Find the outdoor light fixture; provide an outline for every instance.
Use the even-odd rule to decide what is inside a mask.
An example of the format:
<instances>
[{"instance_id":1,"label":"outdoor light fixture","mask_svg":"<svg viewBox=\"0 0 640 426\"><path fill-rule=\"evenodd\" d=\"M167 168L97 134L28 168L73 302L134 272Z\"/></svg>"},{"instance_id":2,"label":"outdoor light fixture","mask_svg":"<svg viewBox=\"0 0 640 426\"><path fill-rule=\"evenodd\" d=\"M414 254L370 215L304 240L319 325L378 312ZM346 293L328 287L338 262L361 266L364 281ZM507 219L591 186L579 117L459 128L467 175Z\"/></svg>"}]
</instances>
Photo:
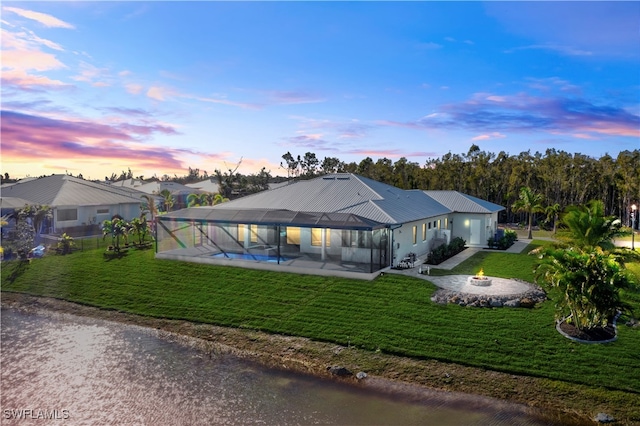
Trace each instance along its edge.
<instances>
[{"instance_id":1,"label":"outdoor light fixture","mask_svg":"<svg viewBox=\"0 0 640 426\"><path fill-rule=\"evenodd\" d=\"M631 223L632 237L632 241L631 250L635 250L634 244L635 230L635 214L637 209L637 205L633 204L632 206L631 204Z\"/></svg>"}]
</instances>

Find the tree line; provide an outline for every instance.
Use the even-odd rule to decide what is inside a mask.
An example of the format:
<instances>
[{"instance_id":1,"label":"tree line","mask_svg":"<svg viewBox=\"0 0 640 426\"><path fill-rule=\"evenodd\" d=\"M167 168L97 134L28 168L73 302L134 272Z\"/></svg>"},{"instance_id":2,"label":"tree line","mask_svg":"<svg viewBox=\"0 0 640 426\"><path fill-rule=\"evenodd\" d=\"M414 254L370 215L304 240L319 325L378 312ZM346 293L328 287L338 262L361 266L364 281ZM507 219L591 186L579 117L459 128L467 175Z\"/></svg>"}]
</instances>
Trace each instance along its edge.
<instances>
[{"instance_id":1,"label":"tree line","mask_svg":"<svg viewBox=\"0 0 640 426\"><path fill-rule=\"evenodd\" d=\"M307 179L330 173L353 173L404 189L443 190L454 190L504 206L506 210L499 219L503 222L522 222L526 220L526 213L511 208L519 197L521 187L529 187L533 193L541 194L545 206L557 206L561 212L568 206L585 204L591 200L601 200L605 207L605 214L620 217L624 223L629 224L631 204L640 202L640 149L621 151L615 158L607 154L597 159L580 153L571 154L563 150L547 149L544 153L524 151L514 156L504 152L494 153L485 151L475 144L465 153L455 154L450 152L438 158L430 159L422 165L402 157L395 162L387 158L373 159L369 156L358 162L345 162L335 157L326 157L321 160L312 152L295 156L288 152L282 156L281 167L287 171L287 177L272 176L270 171L264 168L258 173L245 175L237 172L242 161L225 171L217 169L212 175L190 167L187 175L181 177L164 175L159 179L155 177L146 180L169 180L185 184L211 179L219 184L221 197L231 199L267 189L270 183L286 180ZM115 173L105 179L111 181L135 177L130 169L119 174ZM4 182L11 179L7 174L1 177ZM540 222L548 221L541 216Z\"/></svg>"},{"instance_id":2,"label":"tree line","mask_svg":"<svg viewBox=\"0 0 640 426\"><path fill-rule=\"evenodd\" d=\"M521 187L528 187L534 193L541 195L545 205L550 206L557 204L561 212L568 206L585 204L591 200L601 200L605 207L605 214L620 217L625 223L629 222L631 204L640 202L640 150L622 151L615 158L607 154L598 159L578 153L572 154L561 150L547 149L545 153L526 151L512 156L502 151L497 154L482 150L474 143L466 154L448 153L439 158L430 159L423 165L409 161L404 157L394 162L386 157L374 161L370 156L357 163L345 163L331 157L319 162L311 152L295 158L289 153L283 154L289 177L304 179L327 173L340 172L354 173L404 189L443 190L454 190L505 206L501 221L510 222L523 222L526 214L511 207L518 201Z\"/></svg>"}]
</instances>

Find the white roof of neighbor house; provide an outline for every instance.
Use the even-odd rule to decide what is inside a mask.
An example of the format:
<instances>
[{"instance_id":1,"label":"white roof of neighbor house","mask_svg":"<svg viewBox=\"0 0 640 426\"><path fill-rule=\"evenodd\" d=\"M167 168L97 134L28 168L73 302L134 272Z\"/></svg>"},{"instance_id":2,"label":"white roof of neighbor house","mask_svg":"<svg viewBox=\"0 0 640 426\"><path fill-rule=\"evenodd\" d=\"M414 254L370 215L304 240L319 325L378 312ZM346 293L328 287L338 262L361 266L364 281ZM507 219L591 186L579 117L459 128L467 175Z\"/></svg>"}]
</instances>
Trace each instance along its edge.
<instances>
[{"instance_id":1,"label":"white roof of neighbor house","mask_svg":"<svg viewBox=\"0 0 640 426\"><path fill-rule=\"evenodd\" d=\"M144 180L133 178L129 178L131 179L125 179L118 181L112 182L108 182L110 185L119 187L128 188L138 189L138 188L146 183Z\"/></svg>"},{"instance_id":2,"label":"white roof of neighbor house","mask_svg":"<svg viewBox=\"0 0 640 426\"><path fill-rule=\"evenodd\" d=\"M125 204L139 204L142 200L131 191L105 184L93 182L62 174L58 174L25 181L20 181L10 186L2 188L2 197L21 198L32 204L48 205L52 207L63 206L79 206Z\"/></svg>"},{"instance_id":3,"label":"white roof of neighbor house","mask_svg":"<svg viewBox=\"0 0 640 426\"><path fill-rule=\"evenodd\" d=\"M455 212L474 213L492 213L504 210L505 208L499 205L456 191L448 191L423 191L424 193L433 198L443 205Z\"/></svg>"},{"instance_id":4,"label":"white roof of neighbor house","mask_svg":"<svg viewBox=\"0 0 640 426\"><path fill-rule=\"evenodd\" d=\"M158 194L165 189L171 191L169 192L173 195L197 193L208 192L208 191L199 190L191 187L186 186L176 182L166 181L156 181L152 182L146 183L136 188L138 190L148 194Z\"/></svg>"},{"instance_id":5,"label":"white roof of neighbor house","mask_svg":"<svg viewBox=\"0 0 640 426\"><path fill-rule=\"evenodd\" d=\"M273 189L257 193L212 207L214 209L282 209L301 212L326 212L349 213L381 223L392 224L404 223L449 213L451 210L423 192L415 190L408 191L353 174L331 174L308 180L298 181Z\"/></svg>"},{"instance_id":6,"label":"white roof of neighbor house","mask_svg":"<svg viewBox=\"0 0 640 426\"><path fill-rule=\"evenodd\" d=\"M219 193L219 184L216 177L212 178L209 178L202 181L194 183L186 184L187 187L206 192L213 193Z\"/></svg>"}]
</instances>

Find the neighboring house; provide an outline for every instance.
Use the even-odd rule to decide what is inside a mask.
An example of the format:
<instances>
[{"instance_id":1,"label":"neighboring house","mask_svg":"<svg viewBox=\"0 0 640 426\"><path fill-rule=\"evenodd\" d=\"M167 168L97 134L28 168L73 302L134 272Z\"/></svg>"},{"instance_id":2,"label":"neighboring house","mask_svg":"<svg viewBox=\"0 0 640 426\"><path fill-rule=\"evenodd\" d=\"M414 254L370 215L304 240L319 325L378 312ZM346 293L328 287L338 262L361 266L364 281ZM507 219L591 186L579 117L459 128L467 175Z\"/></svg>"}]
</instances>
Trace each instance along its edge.
<instances>
[{"instance_id":1,"label":"neighboring house","mask_svg":"<svg viewBox=\"0 0 640 426\"><path fill-rule=\"evenodd\" d=\"M210 263L227 263L233 258L251 261L254 268L257 264L286 265L308 273L346 271L373 274L389 266L394 266L411 254L424 255L437 246L459 236L465 239L468 246L485 246L488 238L497 231L497 214L504 207L453 191L404 190L353 174L331 174L309 180L305 180L254 194L212 207L200 207L171 212L158 218L158 236L157 257L187 260Z\"/></svg>"},{"instance_id":2,"label":"neighboring house","mask_svg":"<svg viewBox=\"0 0 640 426\"><path fill-rule=\"evenodd\" d=\"M208 178L200 182L194 183L186 184L187 187L197 190L213 194L219 193L220 187L217 178L213 177L214 178Z\"/></svg>"},{"instance_id":3,"label":"neighboring house","mask_svg":"<svg viewBox=\"0 0 640 426\"><path fill-rule=\"evenodd\" d=\"M105 182L110 185L118 187L138 190L140 189L138 188L147 183L143 180L134 178L127 178L129 179L125 179L113 182Z\"/></svg>"},{"instance_id":4,"label":"neighboring house","mask_svg":"<svg viewBox=\"0 0 640 426\"><path fill-rule=\"evenodd\" d=\"M149 182L135 187L136 190L149 194L158 195L164 190L168 190L174 198L174 204L172 208L174 210L178 210L187 207L187 199L188 195L194 193L198 194L209 191L200 190L183 185L179 183L168 181L155 181L153 182ZM161 201L158 205L162 205Z\"/></svg>"},{"instance_id":5,"label":"neighboring house","mask_svg":"<svg viewBox=\"0 0 640 426\"><path fill-rule=\"evenodd\" d=\"M22 199L31 205L47 205L53 208L53 218L51 222L43 225L44 229L36 230L40 233L60 233L72 230L98 229L99 224L115 215L119 215L125 219L130 220L140 215L140 193L135 192L62 174L26 180L2 187L3 211L5 200Z\"/></svg>"}]
</instances>

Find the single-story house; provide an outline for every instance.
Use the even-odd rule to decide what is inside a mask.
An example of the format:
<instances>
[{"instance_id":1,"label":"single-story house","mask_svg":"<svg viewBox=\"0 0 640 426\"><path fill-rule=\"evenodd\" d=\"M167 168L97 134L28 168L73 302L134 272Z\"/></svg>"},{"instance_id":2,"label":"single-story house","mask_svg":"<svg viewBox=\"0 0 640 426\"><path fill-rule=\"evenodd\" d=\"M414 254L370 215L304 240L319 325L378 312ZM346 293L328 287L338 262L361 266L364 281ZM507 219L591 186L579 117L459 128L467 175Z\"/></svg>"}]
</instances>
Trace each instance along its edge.
<instances>
[{"instance_id":1,"label":"single-story house","mask_svg":"<svg viewBox=\"0 0 640 426\"><path fill-rule=\"evenodd\" d=\"M168 181L154 181L152 182L148 182L135 187L135 189L147 194L159 195L162 191L167 190L172 195L174 202L172 209L179 209L187 207L187 199L189 194L199 194L207 192L207 191L189 187L176 182Z\"/></svg>"},{"instance_id":2,"label":"single-story house","mask_svg":"<svg viewBox=\"0 0 640 426\"><path fill-rule=\"evenodd\" d=\"M184 185L195 190L203 191L212 194L216 194L220 192L220 186L216 177L212 177L196 183L191 183Z\"/></svg>"},{"instance_id":3,"label":"single-story house","mask_svg":"<svg viewBox=\"0 0 640 426\"><path fill-rule=\"evenodd\" d=\"M496 233L498 212L504 207L454 191L404 190L354 174L338 173L300 181L217 205L179 210L158 217L156 257L177 259L206 263L228 263L234 260L244 260L246 266L274 269L285 265L299 272L332 274L326 271L347 271L374 274L387 267L394 266L407 257L424 255L437 246L457 237L465 239L468 246L486 247L487 240Z\"/></svg>"},{"instance_id":4,"label":"single-story house","mask_svg":"<svg viewBox=\"0 0 640 426\"><path fill-rule=\"evenodd\" d=\"M36 230L38 233L51 234L63 233L69 230L96 229L105 220L110 219L115 215L119 215L128 221L140 215L141 193L127 189L118 188L110 185L89 181L63 174L58 174L34 179L22 180L10 185L2 185L3 211L5 199L13 204L12 200L20 199L31 205L47 205L53 208L53 219L48 223L43 223L43 229ZM13 206L19 208L23 206Z\"/></svg>"}]
</instances>

